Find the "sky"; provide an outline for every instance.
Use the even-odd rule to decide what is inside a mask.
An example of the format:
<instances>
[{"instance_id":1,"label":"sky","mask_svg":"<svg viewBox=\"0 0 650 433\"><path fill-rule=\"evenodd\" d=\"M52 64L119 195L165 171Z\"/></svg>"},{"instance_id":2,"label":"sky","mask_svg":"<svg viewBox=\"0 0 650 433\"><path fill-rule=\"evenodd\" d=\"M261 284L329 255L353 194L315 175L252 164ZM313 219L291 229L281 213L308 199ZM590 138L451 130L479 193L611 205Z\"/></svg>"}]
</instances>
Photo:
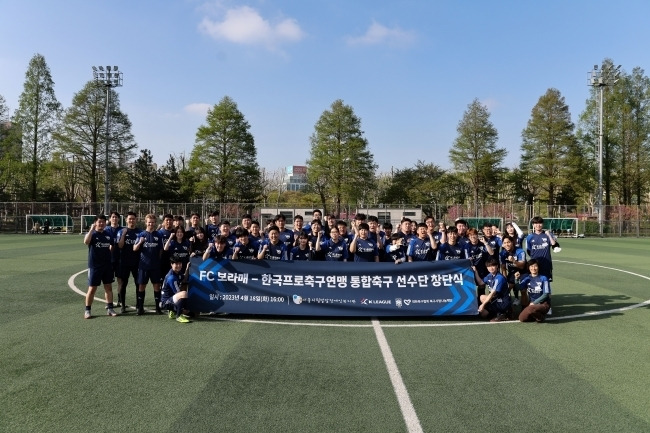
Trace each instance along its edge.
<instances>
[{"instance_id":1,"label":"sky","mask_svg":"<svg viewBox=\"0 0 650 433\"><path fill-rule=\"evenodd\" d=\"M37 53L44 55L54 80L56 97L65 108L92 77L92 65L117 65L123 73L123 87L118 88L122 111L128 114L139 149L150 149L157 164L165 164L170 154L190 156L198 127L205 123L207 110L227 95L233 99L248 122L255 141L259 166L271 171L292 165L305 165L310 153L310 137L321 114L337 99L354 108L380 173L413 167L418 160L450 169L449 151L458 134L456 127L474 98L487 107L499 137L497 146L509 150L504 166L514 168L519 162L521 136L536 102L550 87L560 90L576 124L590 94L587 78L593 67L609 57L628 74L635 67L650 68L649 27L650 3L646 0L599 1L565 0L526 1L518 0L324 0L116 0L103 2L90 0L0 0L0 92L12 112L17 108L29 60Z\"/></svg>"}]
</instances>

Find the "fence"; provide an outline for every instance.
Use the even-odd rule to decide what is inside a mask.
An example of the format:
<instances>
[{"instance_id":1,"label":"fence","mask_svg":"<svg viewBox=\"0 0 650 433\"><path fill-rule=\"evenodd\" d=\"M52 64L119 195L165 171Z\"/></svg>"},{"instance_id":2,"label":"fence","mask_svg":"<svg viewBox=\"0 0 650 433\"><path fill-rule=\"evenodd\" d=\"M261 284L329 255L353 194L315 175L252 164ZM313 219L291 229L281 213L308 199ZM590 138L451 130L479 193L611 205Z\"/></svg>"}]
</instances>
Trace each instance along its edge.
<instances>
[{"instance_id":1,"label":"fence","mask_svg":"<svg viewBox=\"0 0 650 433\"><path fill-rule=\"evenodd\" d=\"M574 235L600 236L600 228L595 210L585 206L549 206L509 203L482 204L478 207L464 204L372 204L344 205L338 215L340 219L349 221L359 212L379 216L382 221L390 221L395 226L404 216L420 222L426 215L431 215L450 224L458 218L487 218L502 219L503 223L515 220L525 231L532 216L539 215L546 218L576 218L577 226ZM279 213L294 216L299 214L304 216L307 223L311 218L311 209L323 209L320 203L303 204L233 203L228 204L208 202L186 203L164 203L143 202L139 203L111 203L111 210L116 210L122 215L129 211L137 212L140 222L146 214L153 214L160 218L163 214L182 215L188 218L191 213L196 212L205 220L215 210L220 211L220 220L229 220L233 225L238 224L244 214L250 214L264 224L266 218ZM25 233L27 228L26 215L68 215L73 218L74 228L71 232L78 233L83 229L82 215L95 214L98 210L103 211L101 203L31 202L0 202L0 231L6 233ZM615 237L629 236L636 237L650 237L650 204L639 206L609 206L604 210L603 235ZM324 213L332 213L332 209L327 208ZM287 222L291 224L292 218L287 218Z\"/></svg>"}]
</instances>

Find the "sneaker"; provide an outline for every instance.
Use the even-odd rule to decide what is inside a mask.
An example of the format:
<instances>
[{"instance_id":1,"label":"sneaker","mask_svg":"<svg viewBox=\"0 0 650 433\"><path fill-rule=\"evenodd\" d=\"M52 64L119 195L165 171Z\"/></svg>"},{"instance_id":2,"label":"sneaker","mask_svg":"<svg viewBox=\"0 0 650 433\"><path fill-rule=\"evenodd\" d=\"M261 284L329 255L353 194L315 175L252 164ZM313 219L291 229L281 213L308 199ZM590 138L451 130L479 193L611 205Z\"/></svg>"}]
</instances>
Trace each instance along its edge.
<instances>
[{"instance_id":1,"label":"sneaker","mask_svg":"<svg viewBox=\"0 0 650 433\"><path fill-rule=\"evenodd\" d=\"M169 319L176 319L176 315L174 311L169 311L168 315Z\"/></svg>"},{"instance_id":2,"label":"sneaker","mask_svg":"<svg viewBox=\"0 0 650 433\"><path fill-rule=\"evenodd\" d=\"M92 318L91 313L91 311L89 310L85 310L84 315L84 319L88 319Z\"/></svg>"},{"instance_id":3,"label":"sneaker","mask_svg":"<svg viewBox=\"0 0 650 433\"><path fill-rule=\"evenodd\" d=\"M513 302L513 306L517 306L521 305L521 302L519 298L515 298Z\"/></svg>"},{"instance_id":4,"label":"sneaker","mask_svg":"<svg viewBox=\"0 0 650 433\"><path fill-rule=\"evenodd\" d=\"M107 315L113 317L117 316L117 314L114 310L113 308L108 308L107 311Z\"/></svg>"},{"instance_id":5,"label":"sneaker","mask_svg":"<svg viewBox=\"0 0 650 433\"><path fill-rule=\"evenodd\" d=\"M123 304L120 309L121 314L123 314L127 312L127 306Z\"/></svg>"},{"instance_id":6,"label":"sneaker","mask_svg":"<svg viewBox=\"0 0 650 433\"><path fill-rule=\"evenodd\" d=\"M503 314L497 314L497 316L489 321L494 322L498 322L507 321L508 319L507 315Z\"/></svg>"},{"instance_id":7,"label":"sneaker","mask_svg":"<svg viewBox=\"0 0 650 433\"><path fill-rule=\"evenodd\" d=\"M547 315L552 315L552 308L549 308L548 313L547 311Z\"/></svg>"},{"instance_id":8,"label":"sneaker","mask_svg":"<svg viewBox=\"0 0 650 433\"><path fill-rule=\"evenodd\" d=\"M144 308L138 308L136 314L139 316L144 315Z\"/></svg>"},{"instance_id":9,"label":"sneaker","mask_svg":"<svg viewBox=\"0 0 650 433\"><path fill-rule=\"evenodd\" d=\"M189 323L190 321L190 320L182 315L176 318L176 320L177 322L182 323Z\"/></svg>"}]
</instances>

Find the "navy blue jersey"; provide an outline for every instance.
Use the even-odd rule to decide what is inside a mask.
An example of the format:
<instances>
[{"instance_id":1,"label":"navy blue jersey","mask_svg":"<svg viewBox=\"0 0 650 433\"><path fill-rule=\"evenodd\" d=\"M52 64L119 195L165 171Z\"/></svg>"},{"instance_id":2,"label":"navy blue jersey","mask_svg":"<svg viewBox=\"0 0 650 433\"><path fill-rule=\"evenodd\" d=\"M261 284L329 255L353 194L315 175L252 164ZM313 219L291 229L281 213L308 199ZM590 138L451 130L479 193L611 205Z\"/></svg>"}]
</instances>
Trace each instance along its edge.
<instances>
[{"instance_id":1,"label":"navy blue jersey","mask_svg":"<svg viewBox=\"0 0 650 433\"><path fill-rule=\"evenodd\" d=\"M393 245L388 245L384 248L386 253L384 257L384 261L389 262L395 262L399 260L403 262L406 260L406 256L401 246L391 251Z\"/></svg>"},{"instance_id":2,"label":"navy blue jersey","mask_svg":"<svg viewBox=\"0 0 650 433\"><path fill-rule=\"evenodd\" d=\"M112 239L111 234L104 230L102 232L94 231L93 230L88 248L89 249L88 256L88 267L94 269L112 265L111 264L111 251Z\"/></svg>"},{"instance_id":3,"label":"navy blue jersey","mask_svg":"<svg viewBox=\"0 0 650 433\"><path fill-rule=\"evenodd\" d=\"M266 260L280 260L287 261L287 250L286 246L283 242L279 242L275 245L268 240L263 242L260 246L259 252L262 252L264 245L267 245L268 247L265 253L264 258Z\"/></svg>"},{"instance_id":4,"label":"navy blue jersey","mask_svg":"<svg viewBox=\"0 0 650 433\"><path fill-rule=\"evenodd\" d=\"M460 244L451 245L448 243L444 243L439 246L436 260L454 260L463 259L467 258L465 254L465 249Z\"/></svg>"},{"instance_id":5,"label":"navy blue jersey","mask_svg":"<svg viewBox=\"0 0 650 433\"><path fill-rule=\"evenodd\" d=\"M218 237L220 233L219 225L209 224L206 227L206 234L209 239L216 239L217 235Z\"/></svg>"},{"instance_id":6,"label":"navy blue jersey","mask_svg":"<svg viewBox=\"0 0 650 433\"><path fill-rule=\"evenodd\" d=\"M175 294L181 291L181 285L183 278L183 273L176 273L171 269L164 278L161 290L161 301L163 305L169 300L170 302Z\"/></svg>"},{"instance_id":7,"label":"navy blue jersey","mask_svg":"<svg viewBox=\"0 0 650 433\"><path fill-rule=\"evenodd\" d=\"M530 275L525 275L523 279L520 281L519 286L527 291L531 303L537 303L546 302L550 303L551 288L548 279L542 275L538 275L534 277Z\"/></svg>"},{"instance_id":8,"label":"navy blue jersey","mask_svg":"<svg viewBox=\"0 0 650 433\"><path fill-rule=\"evenodd\" d=\"M485 246L483 243L479 242L476 244L472 244L471 242L467 242L464 247L466 256L471 262L473 266L480 267L481 269L485 269L485 263L489 255Z\"/></svg>"},{"instance_id":9,"label":"navy blue jersey","mask_svg":"<svg viewBox=\"0 0 650 433\"><path fill-rule=\"evenodd\" d=\"M411 258L412 261L430 261L435 260L434 250L432 246L428 235L425 239L421 239L418 237L414 237L410 239L407 249L406 256Z\"/></svg>"},{"instance_id":10,"label":"navy blue jersey","mask_svg":"<svg viewBox=\"0 0 650 433\"><path fill-rule=\"evenodd\" d=\"M511 302L509 293L510 291L506 278L501 273L497 272L496 274L489 273L483 280L489 292L496 292L490 302L497 305L496 306L499 311L506 311L510 306L510 302Z\"/></svg>"},{"instance_id":11,"label":"navy blue jersey","mask_svg":"<svg viewBox=\"0 0 650 433\"><path fill-rule=\"evenodd\" d=\"M489 237L485 237L485 239L489 245L493 250L493 255L491 256L498 259L501 245L501 238L500 238L496 236L491 236Z\"/></svg>"},{"instance_id":12,"label":"navy blue jersey","mask_svg":"<svg viewBox=\"0 0 650 433\"><path fill-rule=\"evenodd\" d=\"M525 252L521 249L517 248L514 252L510 252L504 249L499 253L500 257L500 263L505 265L506 267L508 278L516 272L520 272L522 270L517 268L514 263L508 260L508 257L513 256L515 257L515 261L526 261L526 256Z\"/></svg>"},{"instance_id":13,"label":"navy blue jersey","mask_svg":"<svg viewBox=\"0 0 650 433\"><path fill-rule=\"evenodd\" d=\"M313 259L313 255L312 250L308 247L302 250L299 246L297 247L293 247L289 256L289 260L300 261L309 261Z\"/></svg>"},{"instance_id":14,"label":"navy blue jersey","mask_svg":"<svg viewBox=\"0 0 650 433\"><path fill-rule=\"evenodd\" d=\"M354 262L374 262L376 257L378 257L378 252L377 243L369 239L365 239L357 238L356 252L354 254Z\"/></svg>"},{"instance_id":15,"label":"navy blue jersey","mask_svg":"<svg viewBox=\"0 0 650 433\"><path fill-rule=\"evenodd\" d=\"M548 277L552 275L551 243L550 237L551 235L545 232L539 233L541 234L531 233L526 237L526 250L530 258L534 258L537 259L539 266L539 273Z\"/></svg>"},{"instance_id":16,"label":"navy blue jersey","mask_svg":"<svg viewBox=\"0 0 650 433\"><path fill-rule=\"evenodd\" d=\"M161 235L158 231L149 232L145 230L139 234L136 243L140 243L140 239L144 239L144 243L140 245L139 252L140 250L140 261L139 268L143 270L151 270L156 268L160 268L161 253L163 250L163 243Z\"/></svg>"},{"instance_id":17,"label":"navy blue jersey","mask_svg":"<svg viewBox=\"0 0 650 433\"><path fill-rule=\"evenodd\" d=\"M288 249L292 248L295 241L294 234L295 233L291 230L286 228L284 230L279 232L279 238L280 242L284 243L287 249Z\"/></svg>"},{"instance_id":18,"label":"navy blue jersey","mask_svg":"<svg viewBox=\"0 0 650 433\"><path fill-rule=\"evenodd\" d=\"M180 259L184 264L189 263L190 247L190 242L184 238L180 243L175 238L170 241L168 250L170 258Z\"/></svg>"},{"instance_id":19,"label":"navy blue jersey","mask_svg":"<svg viewBox=\"0 0 650 433\"><path fill-rule=\"evenodd\" d=\"M112 249L112 262L119 262L120 257L120 253L118 245L119 237L121 234L123 227L118 225L117 227L107 226L103 231L111 236L111 240L113 248Z\"/></svg>"},{"instance_id":20,"label":"navy blue jersey","mask_svg":"<svg viewBox=\"0 0 650 433\"><path fill-rule=\"evenodd\" d=\"M348 246L347 242L343 239L339 239L339 241L335 243L330 239L322 242L320 246L321 250L324 255L325 261L340 261L347 260L349 256L348 253Z\"/></svg>"},{"instance_id":21,"label":"navy blue jersey","mask_svg":"<svg viewBox=\"0 0 650 433\"><path fill-rule=\"evenodd\" d=\"M233 234L224 234L226 237L227 242L230 249L233 249L236 243L237 243L237 239L235 235Z\"/></svg>"},{"instance_id":22,"label":"navy blue jersey","mask_svg":"<svg viewBox=\"0 0 650 433\"><path fill-rule=\"evenodd\" d=\"M238 248L239 250L238 255L238 259L245 259L250 260L257 259L257 255L259 251L259 243L255 241L250 241L249 238L249 242L245 245L240 242L237 242L234 247L233 251Z\"/></svg>"},{"instance_id":23,"label":"navy blue jersey","mask_svg":"<svg viewBox=\"0 0 650 433\"><path fill-rule=\"evenodd\" d=\"M213 247L210 251L209 258L211 258L215 260L230 259L232 258L233 250L227 247L221 252L217 251L217 250L213 245Z\"/></svg>"},{"instance_id":24,"label":"navy blue jersey","mask_svg":"<svg viewBox=\"0 0 650 433\"><path fill-rule=\"evenodd\" d=\"M140 251L134 251L133 247L136 242L141 230L137 228L132 229L124 228L120 234L120 238L125 231L124 244L121 250L121 255L120 259L122 264L127 267L133 266L137 266L139 264L140 256Z\"/></svg>"}]
</instances>

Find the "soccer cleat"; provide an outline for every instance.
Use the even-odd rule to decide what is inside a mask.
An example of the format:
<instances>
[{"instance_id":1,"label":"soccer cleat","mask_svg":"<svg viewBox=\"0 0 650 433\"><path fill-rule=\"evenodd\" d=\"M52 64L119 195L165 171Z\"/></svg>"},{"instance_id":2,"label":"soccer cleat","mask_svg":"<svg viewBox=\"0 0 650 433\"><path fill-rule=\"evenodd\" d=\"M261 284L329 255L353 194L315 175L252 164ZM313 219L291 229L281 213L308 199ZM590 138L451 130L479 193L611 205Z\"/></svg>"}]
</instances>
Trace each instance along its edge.
<instances>
[{"instance_id":1,"label":"soccer cleat","mask_svg":"<svg viewBox=\"0 0 650 433\"><path fill-rule=\"evenodd\" d=\"M552 315L552 308L549 308L548 313L547 311L547 315Z\"/></svg>"},{"instance_id":2,"label":"soccer cleat","mask_svg":"<svg viewBox=\"0 0 650 433\"><path fill-rule=\"evenodd\" d=\"M91 311L89 310L85 310L84 315L84 319L88 319L92 318L91 313Z\"/></svg>"},{"instance_id":3,"label":"soccer cleat","mask_svg":"<svg viewBox=\"0 0 650 433\"><path fill-rule=\"evenodd\" d=\"M114 310L113 308L107 308L107 315L111 317L113 317L117 316L117 314Z\"/></svg>"},{"instance_id":4,"label":"soccer cleat","mask_svg":"<svg viewBox=\"0 0 650 433\"><path fill-rule=\"evenodd\" d=\"M521 302L519 298L515 298L513 302L513 306L517 306L521 305Z\"/></svg>"},{"instance_id":5,"label":"soccer cleat","mask_svg":"<svg viewBox=\"0 0 650 433\"><path fill-rule=\"evenodd\" d=\"M120 312L123 314L127 312L127 308L126 305L123 304L120 309Z\"/></svg>"},{"instance_id":6,"label":"soccer cleat","mask_svg":"<svg viewBox=\"0 0 650 433\"><path fill-rule=\"evenodd\" d=\"M168 315L169 319L176 319L176 315L174 311L169 311Z\"/></svg>"},{"instance_id":7,"label":"soccer cleat","mask_svg":"<svg viewBox=\"0 0 650 433\"><path fill-rule=\"evenodd\" d=\"M182 315L176 318L176 320L177 322L182 323L189 323L190 321L190 320Z\"/></svg>"},{"instance_id":8,"label":"soccer cleat","mask_svg":"<svg viewBox=\"0 0 650 433\"><path fill-rule=\"evenodd\" d=\"M160 307L157 306L155 310L156 312L156 314L161 315L163 314L163 312Z\"/></svg>"},{"instance_id":9,"label":"soccer cleat","mask_svg":"<svg viewBox=\"0 0 650 433\"><path fill-rule=\"evenodd\" d=\"M497 314L497 315L495 318L491 319L491 322L498 322L507 321L508 319L507 315L503 314Z\"/></svg>"},{"instance_id":10,"label":"soccer cleat","mask_svg":"<svg viewBox=\"0 0 650 433\"><path fill-rule=\"evenodd\" d=\"M138 308L136 314L139 316L144 315L144 308Z\"/></svg>"}]
</instances>

